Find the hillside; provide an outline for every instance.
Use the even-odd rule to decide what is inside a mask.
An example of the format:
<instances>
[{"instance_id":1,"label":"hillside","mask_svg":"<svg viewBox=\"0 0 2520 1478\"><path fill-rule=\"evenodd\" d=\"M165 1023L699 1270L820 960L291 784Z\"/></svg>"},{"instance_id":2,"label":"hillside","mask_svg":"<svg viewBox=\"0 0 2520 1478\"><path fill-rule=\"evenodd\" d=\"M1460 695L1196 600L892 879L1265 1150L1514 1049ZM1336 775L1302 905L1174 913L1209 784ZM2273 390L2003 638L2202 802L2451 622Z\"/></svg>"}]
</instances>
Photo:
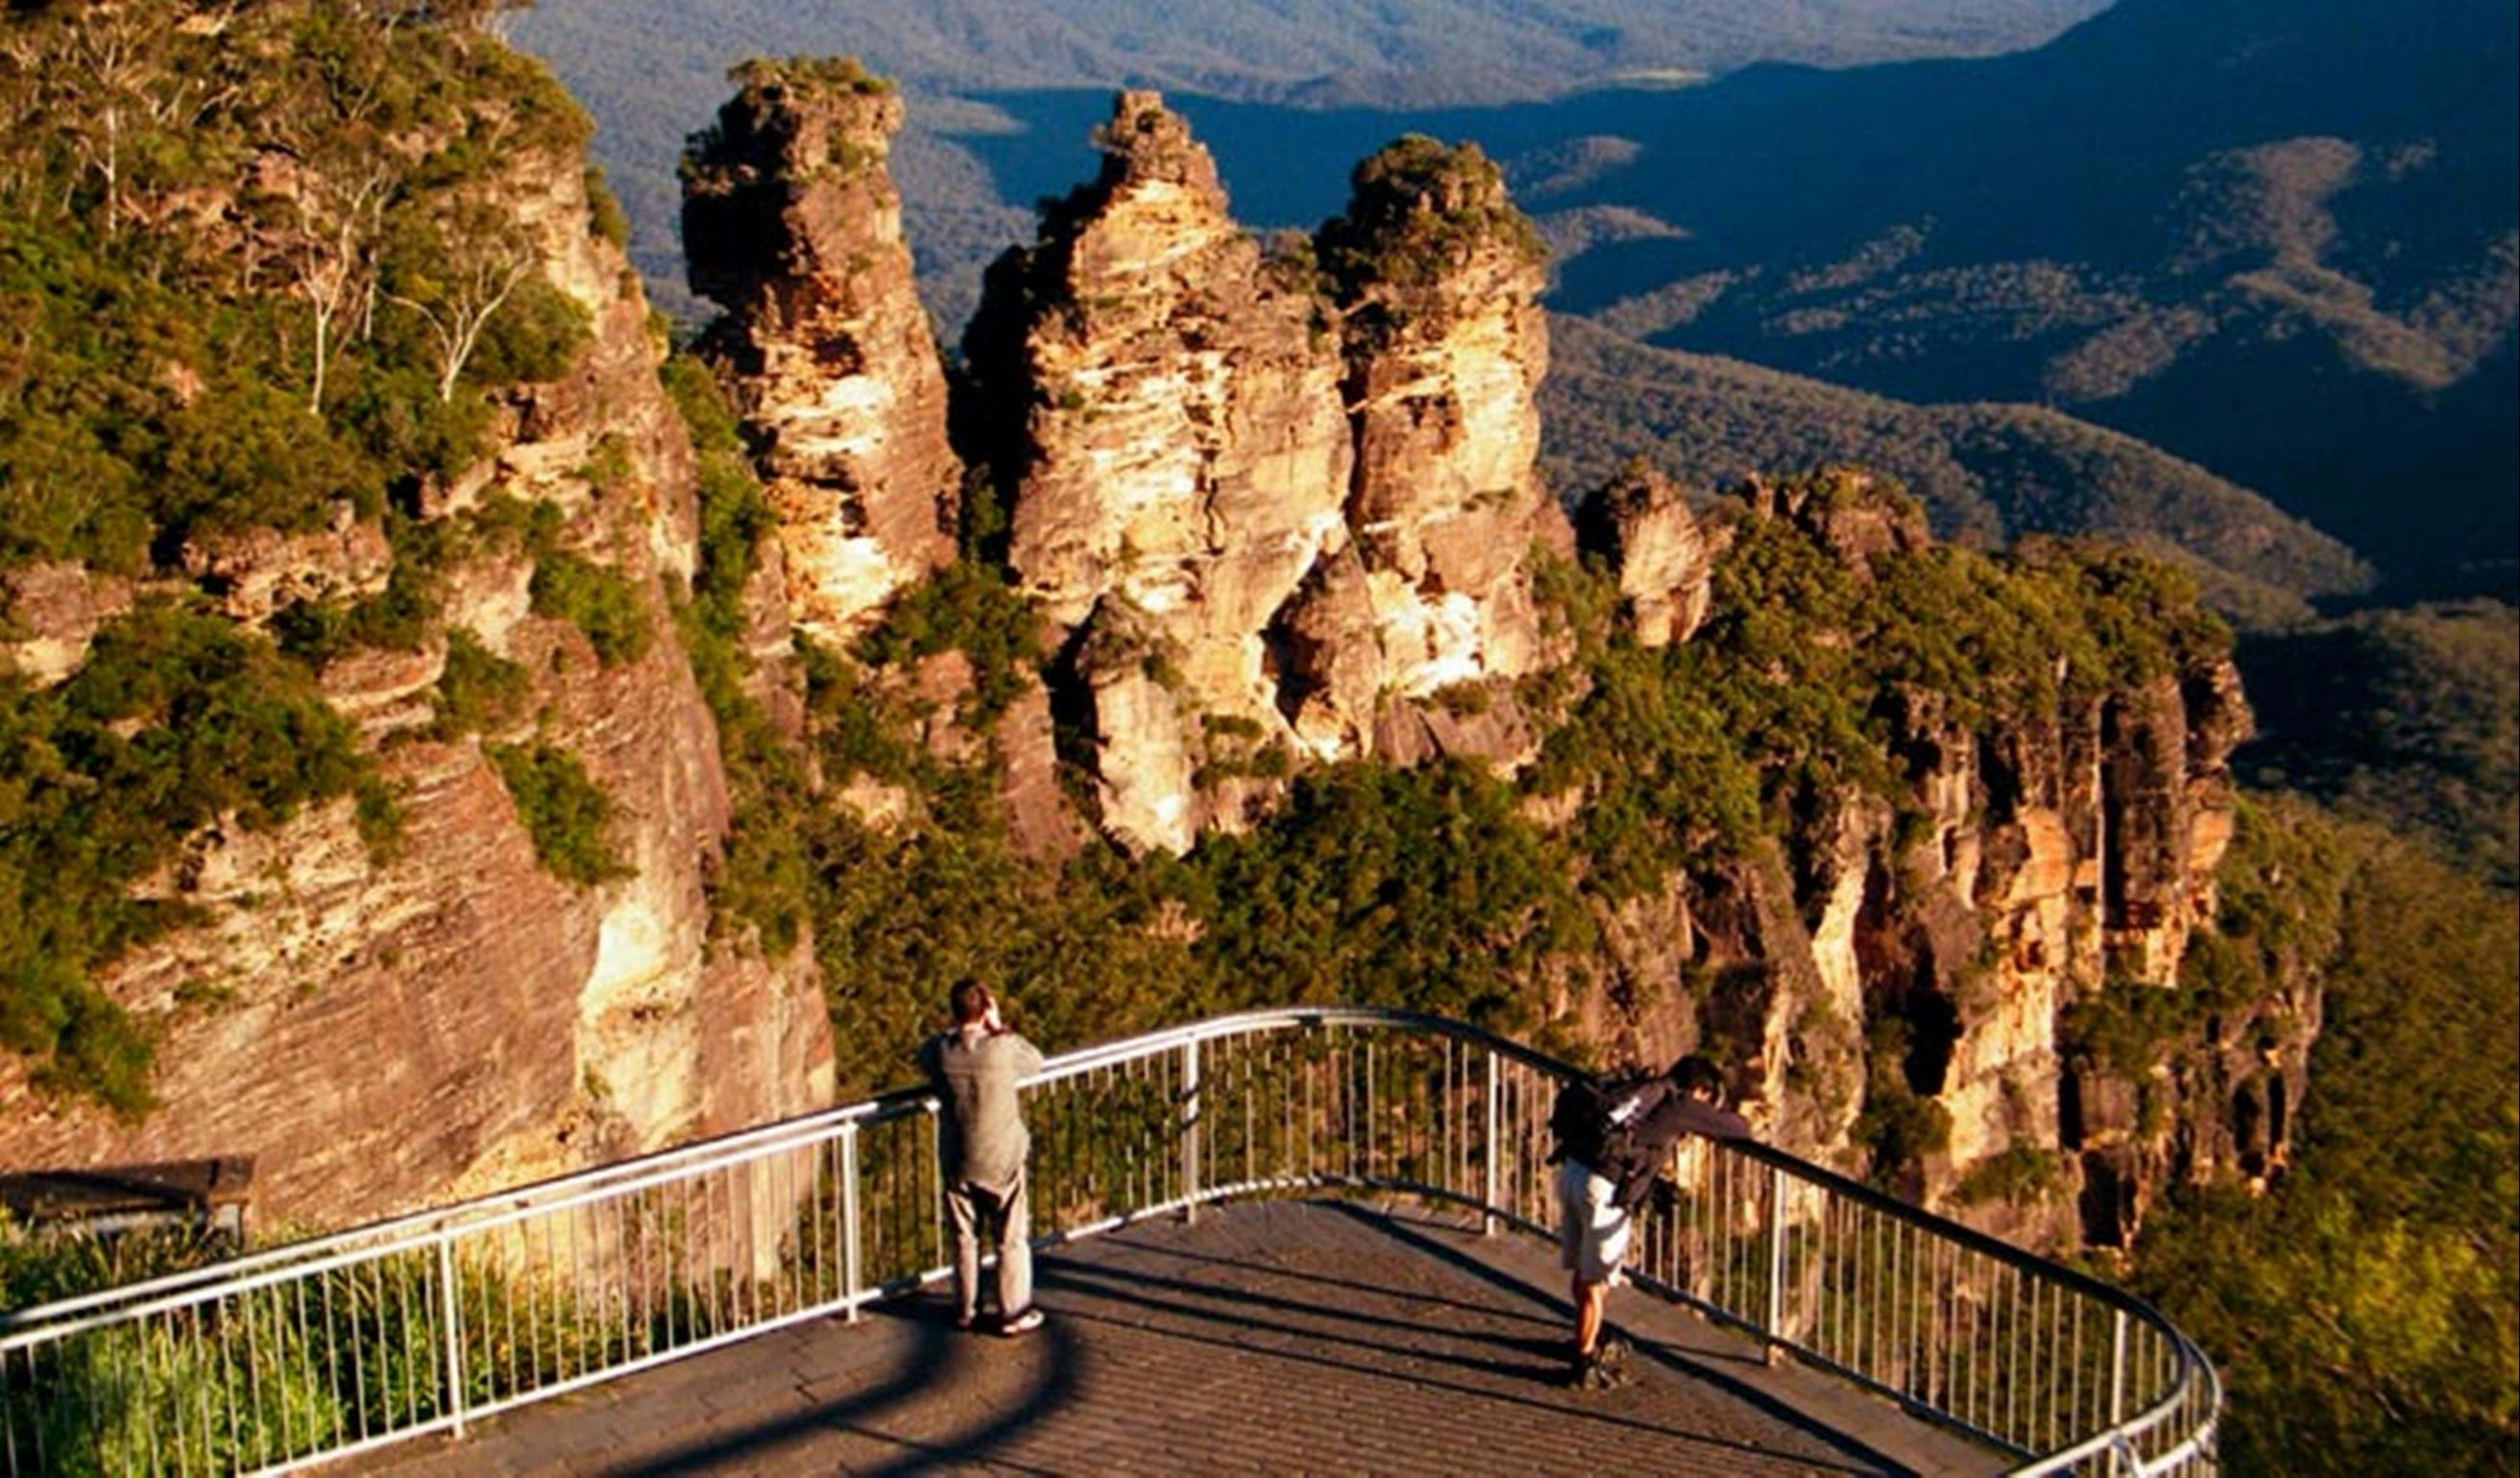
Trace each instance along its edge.
<instances>
[{"instance_id":1,"label":"hillside","mask_svg":"<svg viewBox=\"0 0 2520 1478\"><path fill-rule=\"evenodd\" d=\"M2247 626L2274 626L2308 615L2306 597L2354 592L2368 576L2352 553L2250 492L2131 437L2032 405L1916 406L1727 359L1646 347L1582 320L1557 319L1552 376L1544 392L1550 471L1563 489L1596 486L1630 456L1642 455L1695 487L1727 487L1753 471L1853 462L1900 477L1952 535L1998 543L2031 532L2099 534L2121 539L2182 563L2198 577L2210 602Z\"/></svg>"},{"instance_id":2,"label":"hillside","mask_svg":"<svg viewBox=\"0 0 2520 1478\"><path fill-rule=\"evenodd\" d=\"M2181 570L2108 541L2026 536L2000 550L1938 541L1916 500L1860 468L1753 477L1710 500L1632 467L1562 508L1542 480L1546 237L1482 150L1410 137L1367 155L1317 233L1252 233L1192 121L1146 90L1107 100L1095 161L991 271L965 359L948 366L927 333L887 154L906 114L899 89L844 58L747 66L681 172L698 283L726 312L688 353L669 355L565 95L484 26L496 8L312 0L115 0L0 12L0 109L31 143L0 172L0 1164L70 1169L253 1152L258 1224L319 1228L780 1118L900 1081L949 981L987 979L1053 1049L1256 1003L1361 1001L1454 1014L1598 1065L1709 1053L1763 1139L2024 1242L2133 1262L2232 1364L2235 1448L2273 1468L2486 1465L2514 1436L2510 1072L2511 1016L2508 897L2300 803L2250 795L2233 764L2252 725L2227 628ZM2124 513L2040 465L2122 459L2148 518L2186 519L2229 559L2345 578L2338 555L2226 486L2044 414L1905 407L1574 330L1564 382L1632 369L1741 443L1801 400L1816 426L1860 422L1962 521ZM2389 699L2440 709L2388 747L2483 771L2510 732L2434 698L2421 671L2495 661L2509 627L2457 612ZM82 1256L0 1235L0 1302L17 1303ZM1566 178L1621 162L1605 144L1553 158ZM164 1369L177 1394L233 1378ZM1585 229L1647 240L1615 212Z\"/></svg>"},{"instance_id":3,"label":"hillside","mask_svg":"<svg viewBox=\"0 0 2520 1478\"><path fill-rule=\"evenodd\" d=\"M2520 534L2520 442L2508 408L2519 397L2520 63L2510 9L2481 0L2426 6L2411 22L2378 0L2129 0L2027 53L1845 67L1755 65L1688 89L1590 89L1524 106L1462 106L1511 95L1467 61L1441 109L1395 81L1293 95L1182 67L1045 45L1032 68L972 67L911 87L916 132L901 150L901 181L930 300L951 339L976 300L978 266L1022 232L1021 207L1074 176L1102 96L1083 74L1178 77L1203 93L1182 103L1236 182L1238 208L1258 224L1310 227L1337 207L1342 182L1319 161L1357 157L1405 130L1483 143L1561 249L1552 305L1658 343L1812 376L1914 403L2043 403L2134 436L2248 488L2346 543L2376 564L2387 599L2510 594ZM630 199L643 267L672 282L670 154L694 114L660 118L651 99L707 80L723 58L675 30L641 30L664 51L609 82L606 48L562 7L525 22L588 87ZM1346 66L1347 31L1314 38L1315 72ZM1459 34L1486 47L1493 33L1456 15ZM1603 75L1544 61L1562 79Z\"/></svg>"},{"instance_id":4,"label":"hillside","mask_svg":"<svg viewBox=\"0 0 2520 1478\"><path fill-rule=\"evenodd\" d=\"M2520 475L2514 344L2520 291L2516 24L2509 7L2468 0L2404 13L2362 0L2284 6L2131 0L2042 49L2014 57L1823 72L1761 68L1686 97L1580 101L1563 131L1634 140L1638 157L1564 193L1565 207L1617 204L1688 233L1608 245L1564 265L1559 309L1596 314L1660 343L1725 354L1916 400L2042 400L2155 443L2267 494L2372 558L2393 596L2509 592L2520 520L2508 492ZM1862 147L1846 148L1848 121L1861 119Z\"/></svg>"},{"instance_id":5,"label":"hillside","mask_svg":"<svg viewBox=\"0 0 2520 1478\"><path fill-rule=\"evenodd\" d=\"M2442 856L2508 889L2520 880L2520 613L2500 603L2481 601L2402 610L2376 610L2243 641L2240 657L2252 675L2263 733L2239 760L2256 782L2313 794L2351 818L2431 842Z\"/></svg>"},{"instance_id":6,"label":"hillside","mask_svg":"<svg viewBox=\"0 0 2520 1478\"><path fill-rule=\"evenodd\" d=\"M443 10L287 0L253 7L127 0L0 16L0 109L19 140L0 175L0 1165L34 1168L256 1155L256 1212L278 1225L352 1220L798 1111L829 1097L830 1043L810 959L742 914L747 789L740 705L707 663L713 587L740 587L680 411L657 376L661 347L582 154L589 123L544 69Z\"/></svg>"}]
</instances>

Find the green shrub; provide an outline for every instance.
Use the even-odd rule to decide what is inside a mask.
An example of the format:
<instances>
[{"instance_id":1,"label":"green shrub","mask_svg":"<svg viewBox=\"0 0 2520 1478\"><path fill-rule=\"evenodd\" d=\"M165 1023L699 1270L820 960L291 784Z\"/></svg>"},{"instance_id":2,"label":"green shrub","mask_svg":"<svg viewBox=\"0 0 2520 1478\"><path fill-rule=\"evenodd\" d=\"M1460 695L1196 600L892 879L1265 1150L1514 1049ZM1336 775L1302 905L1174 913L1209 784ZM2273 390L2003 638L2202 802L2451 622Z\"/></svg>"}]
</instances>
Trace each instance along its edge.
<instances>
[{"instance_id":1,"label":"green shrub","mask_svg":"<svg viewBox=\"0 0 2520 1478\"><path fill-rule=\"evenodd\" d=\"M185 917L181 909L131 899L127 889L172 860L184 838L215 819L263 829L371 782L349 727L324 700L307 669L220 616L156 604L106 625L84 669L60 688L37 692L13 679L0 679L0 1045L37 1059L40 1081L51 1090L83 1094L131 1114L148 1106L149 1033L87 983L89 972Z\"/></svg>"},{"instance_id":2,"label":"green shrub","mask_svg":"<svg viewBox=\"0 0 2520 1478\"><path fill-rule=\"evenodd\" d=\"M619 860L608 838L613 810L608 794L588 777L580 760L570 751L538 740L527 744L486 744L483 750L499 771L542 867L558 878L586 887L631 875L634 870Z\"/></svg>"},{"instance_id":3,"label":"green shrub","mask_svg":"<svg viewBox=\"0 0 2520 1478\"><path fill-rule=\"evenodd\" d=\"M591 226L597 236L617 248L626 249L629 244L630 224L625 210L617 195L610 189L603 168L590 166L585 172L584 182L589 202Z\"/></svg>"},{"instance_id":4,"label":"green shrub","mask_svg":"<svg viewBox=\"0 0 2520 1478\"><path fill-rule=\"evenodd\" d=\"M878 622L857 644L859 659L875 666L902 666L948 649L961 649L971 661L975 684L964 707L963 719L976 729L986 729L1023 690L1024 680L1039 664L1040 615L997 572L967 561L957 561L894 598Z\"/></svg>"},{"instance_id":5,"label":"green shrub","mask_svg":"<svg viewBox=\"0 0 2520 1478\"><path fill-rule=\"evenodd\" d=\"M647 606L636 586L617 570L565 551L554 550L539 556L529 588L534 613L566 620L578 627L592 645L602 665L608 667L634 662L646 655L653 635Z\"/></svg>"},{"instance_id":6,"label":"green shrub","mask_svg":"<svg viewBox=\"0 0 2520 1478\"><path fill-rule=\"evenodd\" d=\"M449 631L443 667L435 691L436 716L430 728L433 739L452 739L471 733L502 733L522 719L533 693L531 678L523 667L487 649L468 628L457 627Z\"/></svg>"}]
</instances>

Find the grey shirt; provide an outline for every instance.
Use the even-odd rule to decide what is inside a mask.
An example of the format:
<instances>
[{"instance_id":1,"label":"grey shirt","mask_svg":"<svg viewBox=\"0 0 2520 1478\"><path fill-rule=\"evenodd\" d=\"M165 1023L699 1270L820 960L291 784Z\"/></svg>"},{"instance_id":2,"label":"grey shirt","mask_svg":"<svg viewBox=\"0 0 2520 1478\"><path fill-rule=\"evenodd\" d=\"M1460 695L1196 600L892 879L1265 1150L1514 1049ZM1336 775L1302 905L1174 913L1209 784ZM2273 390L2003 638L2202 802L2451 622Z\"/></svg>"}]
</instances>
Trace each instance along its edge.
<instances>
[{"instance_id":1,"label":"grey shirt","mask_svg":"<svg viewBox=\"0 0 2520 1478\"><path fill-rule=\"evenodd\" d=\"M921 1065L943 1098L942 1145L947 1183L968 1183L1000 1194L1012 1188L1023 1172L1029 1147L1028 1134L1020 1116L1017 1084L1043 1067L1043 1055L1027 1040L1010 1030L991 1035L958 1029L932 1038L920 1053Z\"/></svg>"}]
</instances>

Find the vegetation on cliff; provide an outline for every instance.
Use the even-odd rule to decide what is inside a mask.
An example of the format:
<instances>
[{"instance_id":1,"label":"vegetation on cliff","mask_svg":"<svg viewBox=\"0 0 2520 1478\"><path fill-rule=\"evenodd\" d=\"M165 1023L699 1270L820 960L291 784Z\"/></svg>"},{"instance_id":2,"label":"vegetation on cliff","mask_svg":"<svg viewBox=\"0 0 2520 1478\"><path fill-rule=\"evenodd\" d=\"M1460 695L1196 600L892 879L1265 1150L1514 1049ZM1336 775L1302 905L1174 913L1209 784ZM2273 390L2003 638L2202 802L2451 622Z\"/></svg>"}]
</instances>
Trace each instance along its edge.
<instances>
[{"instance_id":1,"label":"vegetation on cliff","mask_svg":"<svg viewBox=\"0 0 2520 1478\"><path fill-rule=\"evenodd\" d=\"M2510 895L2445 867L2403 839L2288 798L2244 808L2240 838L2227 866L2226 944L2213 957L2241 992L2322 982L2326 1011L2291 1164L2259 1195L2227 1184L2182 1190L2150 1223L2136 1250L2136 1281L2217 1359L2230 1389L2222 1456L2235 1473L2509 1472L2520 1444L2520 1092L2510 1049L2520 1038L2520 952Z\"/></svg>"},{"instance_id":2,"label":"vegetation on cliff","mask_svg":"<svg viewBox=\"0 0 2520 1478\"><path fill-rule=\"evenodd\" d=\"M148 1035L90 983L90 973L183 912L130 895L176 861L186 837L214 823L255 829L354 790L360 826L381 857L392 851L399 808L316 685L322 667L360 648L422 649L435 627L439 575L466 533L417 518L420 492L469 468L489 444L503 388L562 374L588 341L585 314L545 277L526 228L499 201L518 172L547 166L576 178L588 122L545 72L471 26L488 8L302 0L240 7L169 0L14 6L0 24L0 122L14 143L0 157L0 575L64 562L132 583L139 608L105 620L82 670L59 688L0 680L0 1041L34 1060L41 1084L135 1111L148 1100ZM382 591L285 598L263 633L209 605L231 596L218 541L263 529L304 536L382 522L397 556ZM608 660L634 655L646 629L626 623L605 578L559 561L539 577L536 599L584 623ZM460 658L446 682L444 726L463 732L491 722L496 671Z\"/></svg>"},{"instance_id":3,"label":"vegetation on cliff","mask_svg":"<svg viewBox=\"0 0 2520 1478\"><path fill-rule=\"evenodd\" d=\"M2507 889L2520 884L2520 611L2503 602L2475 601L2396 610L2378 610L2253 638L2242 647L2264 737L2240 757L2248 775L2261 785L2290 787L2322 799L2342 815L2379 827L2414 829L2452 862Z\"/></svg>"},{"instance_id":4,"label":"vegetation on cliff","mask_svg":"<svg viewBox=\"0 0 2520 1478\"><path fill-rule=\"evenodd\" d=\"M487 207L482 194L522 149L571 155L587 137L586 119L538 67L472 33L332 0L257 6L233 14L172 0L112 0L110 4L19 8L0 55L0 116L18 143L0 166L0 562L72 559L114 571L143 572L197 532L318 526L341 501L372 516L417 477L462 470L488 429L484 388L557 374L585 336L575 308L532 271L518 228Z\"/></svg>"},{"instance_id":5,"label":"vegetation on cliff","mask_svg":"<svg viewBox=\"0 0 2520 1478\"><path fill-rule=\"evenodd\" d=\"M913 793L909 819L886 831L842 815L817 822L819 946L837 1013L844 1084L880 1088L908 1071L890 1048L960 973L1016 982L1029 1009L1101 1036L1259 1001L1337 997L1449 1011L1511 1028L1552 1031L1541 1004L1617 973L1602 952L1601 919L1673 873L1793 849L1850 792L1912 808L1914 756L1904 739L1902 695L1930 689L1958 722L1982 725L2157 677L2225 649L2229 639L2176 573L2107 546L2033 545L2007 557L1923 546L1850 564L1822 533L1833 513L1898 512L1899 496L1860 476L1832 473L1783 483L1733 507L1734 547L1717 569L1717 614L1690 644L1643 649L1619 627L1614 577L1602 569L1556 563L1543 590L1578 652L1571 665L1529 681L1527 698L1556 721L1539 764L1508 782L1473 765L1340 766L1300 777L1282 807L1242 836L1209 835L1187 858L1131 864L1097 849L1058 870L1020 858L1007 841L988 762L957 767L896 738L917 722L892 689L850 664L824 663L813 708L826 778L838 784L859 774ZM940 616L960 606L950 580L906 598L859 655L896 660L967 643L983 673L1024 658L1003 620ZM1581 798L1562 826L1536 819L1570 794Z\"/></svg>"},{"instance_id":6,"label":"vegetation on cliff","mask_svg":"<svg viewBox=\"0 0 2520 1478\"><path fill-rule=\"evenodd\" d=\"M184 908L133 892L176 857L184 838L216 820L254 829L286 821L305 806L377 785L344 722L325 703L308 670L227 619L177 604L158 604L112 624L100 635L85 669L60 687L37 691L17 677L0 677L0 1044L40 1063L39 1081L55 1090L90 1095L128 1114L148 1106L151 1043L145 1031L89 982L92 970L184 918Z\"/></svg>"},{"instance_id":7,"label":"vegetation on cliff","mask_svg":"<svg viewBox=\"0 0 2520 1478\"><path fill-rule=\"evenodd\" d=\"M1442 283L1479 250L1500 248L1535 270L1547 259L1547 248L1536 229L1508 198L1502 170L1474 144L1451 145L1415 133L1394 142L1361 162L1351 174L1353 195L1346 214L1326 224L1320 237L1323 265L1350 294L1375 284L1421 289Z\"/></svg>"}]
</instances>

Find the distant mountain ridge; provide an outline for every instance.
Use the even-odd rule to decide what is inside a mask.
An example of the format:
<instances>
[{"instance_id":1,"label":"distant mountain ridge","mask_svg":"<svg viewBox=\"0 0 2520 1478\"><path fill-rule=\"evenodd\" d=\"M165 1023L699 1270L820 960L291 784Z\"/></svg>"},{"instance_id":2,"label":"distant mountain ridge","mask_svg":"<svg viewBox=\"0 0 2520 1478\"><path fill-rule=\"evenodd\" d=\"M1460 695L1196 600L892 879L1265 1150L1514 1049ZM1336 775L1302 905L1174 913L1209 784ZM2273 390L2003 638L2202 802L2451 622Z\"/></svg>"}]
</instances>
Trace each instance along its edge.
<instances>
[{"instance_id":1,"label":"distant mountain ridge","mask_svg":"<svg viewBox=\"0 0 2520 1478\"><path fill-rule=\"evenodd\" d=\"M2103 7L2109 0L1560 0L1542 8L1502 0L1302 0L1294 5L1224 0L1184 9L1144 0L723 0L701 11L666 0L546 0L512 20L517 44L544 58L603 123L596 156L612 173L634 224L633 253L662 304L685 314L699 311L681 282L674 171L685 134L702 125L720 98L727 67L750 56L849 53L904 85L915 107L895 161L926 271L955 277L945 321L958 327L976 298L976 264L1027 232L1029 197L994 183L952 136L1012 124L959 98L981 92L1086 89L1098 96L1124 84L1302 108L1479 106L1544 98L1622 79L1702 76L1772 60L1843 67L1892 58L1995 53L2037 44ZM1386 133L1338 156L1358 157L1388 138Z\"/></svg>"},{"instance_id":2,"label":"distant mountain ridge","mask_svg":"<svg viewBox=\"0 0 2520 1478\"><path fill-rule=\"evenodd\" d=\"M924 96L915 77L1049 79L1109 64L1227 95L1174 99L1218 155L1243 220L1309 227L1336 208L1345 181L1320 160L1358 157L1404 130L1477 140L1499 158L1559 255L1552 306L1660 345L1763 365L1919 405L2044 404L2143 440L2342 538L2379 566L2385 599L2510 593L2520 536L2520 443L2510 407L2520 396L2520 207L2516 25L2508 8L2462 0L2404 12L2373 0L2125 0L2032 52L1825 70L1761 64L1695 87L1584 91L1542 104L1412 111L1286 105L1374 95L1373 87L1268 81L1288 32L1249 29L1238 78L1205 79L1174 40L1111 61L1135 29L1113 26L1097 49L1036 45L1029 63L914 64L910 128L894 157L929 306L950 343L976 298L979 266L1025 230L1025 202L1074 177L1107 94L1100 87ZM687 122L657 109L708 68L674 17L608 6L602 25L564 0L520 23L607 120L619 184L635 221L634 255L676 301L667 159ZM891 45L893 21L845 32L801 15L723 25L712 44ZM1325 78L1391 33L1331 7L1305 11ZM1472 67L1451 82L1457 96L1513 95ZM1368 67L1386 104L1425 95ZM1227 9L1194 36L1240 24ZM1493 33L1461 20L1459 46Z\"/></svg>"},{"instance_id":3,"label":"distant mountain ridge","mask_svg":"<svg viewBox=\"0 0 2520 1478\"><path fill-rule=\"evenodd\" d=\"M1561 490L1598 486L1628 456L1641 455L1700 489L1727 486L1754 471L1794 470L1848 460L1900 478L1925 502L1939 527L1958 537L1999 543L2025 533L2095 533L2132 543L2195 574L2208 601L2248 627L2277 627L2308 615L2307 597L2351 594L2366 586L2370 570L2345 545L2283 514L2265 498L2137 439L2040 406L1993 403L1914 405L1732 360L1645 346L1581 319L1561 316L1553 322L1552 372L1541 397L1549 433L1545 463Z\"/></svg>"},{"instance_id":4,"label":"distant mountain ridge","mask_svg":"<svg viewBox=\"0 0 2520 1478\"><path fill-rule=\"evenodd\" d=\"M719 69L745 55L847 50L912 89L962 91L1078 86L1151 85L1262 101L1427 106L1547 97L1606 79L1671 72L1720 72L1766 61L1842 67L1898 58L1992 54L2037 44L2103 8L2109 0L1555 0L1543 7L1512 0L1209 0L1191 8L1135 0L722 0L703 13L654 0L547 0L514 25L519 43L550 58L574 86L608 54L618 66L699 59Z\"/></svg>"},{"instance_id":5,"label":"distant mountain ridge","mask_svg":"<svg viewBox=\"0 0 2520 1478\"><path fill-rule=\"evenodd\" d=\"M2130 0L2042 49L2013 57L1825 72L1763 67L1688 97L1575 101L1563 129L1637 140L1638 157L1550 202L1564 209L1621 205L1672 226L1563 262L1557 304L1677 347L1719 352L1916 400L2043 400L2152 441L2253 486L2363 549L2406 594L2508 590L2515 517L2514 327L2520 320L2520 93L2512 10L2466 0L2407 10L2356 0Z\"/></svg>"}]
</instances>

